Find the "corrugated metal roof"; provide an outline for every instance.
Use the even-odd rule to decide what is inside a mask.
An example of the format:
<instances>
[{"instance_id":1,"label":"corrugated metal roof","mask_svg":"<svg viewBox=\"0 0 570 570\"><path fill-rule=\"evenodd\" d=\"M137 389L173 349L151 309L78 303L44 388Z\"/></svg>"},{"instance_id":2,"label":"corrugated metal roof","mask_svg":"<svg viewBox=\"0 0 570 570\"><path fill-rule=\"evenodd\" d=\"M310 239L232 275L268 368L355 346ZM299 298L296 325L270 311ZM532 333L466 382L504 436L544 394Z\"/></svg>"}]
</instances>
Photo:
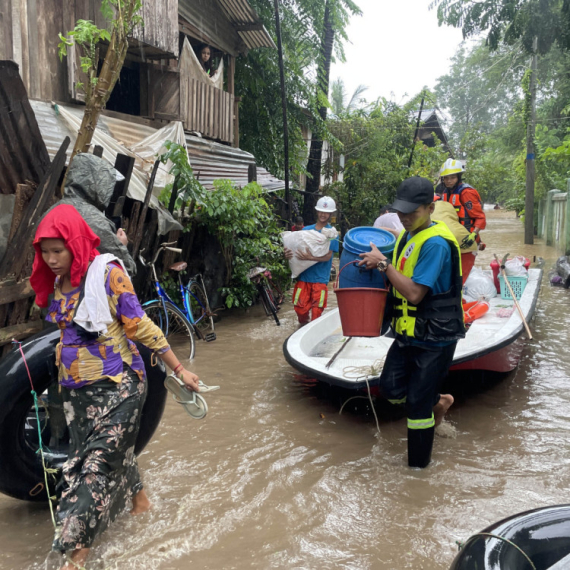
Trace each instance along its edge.
<instances>
[{"instance_id":1,"label":"corrugated metal roof","mask_svg":"<svg viewBox=\"0 0 570 570\"><path fill-rule=\"evenodd\" d=\"M421 115L420 120L423 121L427 121L432 115L436 115L436 113L435 109L423 109ZM415 114L417 118L417 111Z\"/></svg>"},{"instance_id":2,"label":"corrugated metal roof","mask_svg":"<svg viewBox=\"0 0 570 570\"><path fill-rule=\"evenodd\" d=\"M213 181L219 179L228 179L240 186L245 186L248 182L248 170L250 165L255 163L255 157L246 151L187 134L186 141L191 164L195 175L203 186L209 189L213 188ZM266 191L271 192L284 188L284 182L275 177L262 167L257 167L257 181Z\"/></svg>"},{"instance_id":3,"label":"corrugated metal roof","mask_svg":"<svg viewBox=\"0 0 570 570\"><path fill-rule=\"evenodd\" d=\"M186 134L186 140L191 164L201 184L210 189L213 188L213 181L219 179L228 179L240 186L245 186L248 182L248 167L255 162L255 157L248 152L202 138ZM51 159L55 156L63 140L68 135L74 143L76 135L67 128L65 121L59 117L52 104L41 101L30 101ZM98 124L99 128L125 146L131 146L155 132L156 128L117 118L101 115ZM257 167L258 183L266 190L270 192L284 188L284 182L273 176L265 168ZM79 117L83 112L84 107L65 105L66 109ZM69 156L74 145L70 145Z\"/></svg>"},{"instance_id":4,"label":"corrugated metal roof","mask_svg":"<svg viewBox=\"0 0 570 570\"><path fill-rule=\"evenodd\" d=\"M221 6L223 11L234 26L236 26L238 33L248 48L252 49L262 47L276 48L276 46L264 25L255 11L250 5L247 0L217 0ZM239 27L245 27L250 29L240 30ZM254 29L254 25L259 27Z\"/></svg>"}]
</instances>

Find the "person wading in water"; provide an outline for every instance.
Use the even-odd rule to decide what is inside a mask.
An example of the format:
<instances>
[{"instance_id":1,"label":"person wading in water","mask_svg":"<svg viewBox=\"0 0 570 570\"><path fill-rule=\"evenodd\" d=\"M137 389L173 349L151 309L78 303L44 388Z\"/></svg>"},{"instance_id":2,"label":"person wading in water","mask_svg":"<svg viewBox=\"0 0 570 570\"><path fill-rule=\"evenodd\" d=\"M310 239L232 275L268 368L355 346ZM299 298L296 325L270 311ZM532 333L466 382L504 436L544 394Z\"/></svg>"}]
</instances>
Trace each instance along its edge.
<instances>
[{"instance_id":1,"label":"person wading in water","mask_svg":"<svg viewBox=\"0 0 570 570\"><path fill-rule=\"evenodd\" d=\"M56 352L56 363L59 369L59 382L70 439L70 449L57 490L59 499L56 514L56 532L52 550L69 553L70 560L62 568L68 570L83 567L93 542L125 507L132 500L131 515L146 512L151 506L140 477L134 452L146 390L144 363L133 341L137 341L150 349L192 390L199 391L199 377L184 368L170 348L162 332L143 312L129 278L113 255L100 256L97 250L100 240L72 205L60 205L49 212L39 224L34 240L35 256L30 282L35 292L37 306L48 307L48 295L55 293L45 320L57 325L62 333ZM84 305L90 321L79 320Z\"/></svg>"},{"instance_id":2,"label":"person wading in water","mask_svg":"<svg viewBox=\"0 0 570 570\"><path fill-rule=\"evenodd\" d=\"M327 286L330 278L334 252L339 252L339 240L336 238L330 241L329 252L323 257L313 257L309 251L298 251L294 256L301 260L318 262L304 271L299 276L293 292L293 305L298 318L298 322L303 325L320 317L327 306L328 292ZM315 230L320 232L324 228L332 228L329 223L336 208L336 203L332 198L325 196L319 199L315 207L318 220L316 224L304 226L301 231ZM285 259L291 259L294 255L292 250L284 248Z\"/></svg>"},{"instance_id":3,"label":"person wading in water","mask_svg":"<svg viewBox=\"0 0 570 570\"><path fill-rule=\"evenodd\" d=\"M443 222L435 222L430 219L434 208L434 190L431 182L425 178L413 177L402 182L393 205L404 227L398 238L391 261L372 244L372 252L359 254L362 260L359 264L385 273L392 285L387 308L395 338L388 352L379 381L380 394L394 404L402 404L406 406L408 429L408 463L410 467L424 468L430 463L435 429L453 402L453 398L450 394L440 395L439 390L452 362L458 339L465 337L464 318L461 301L461 273L460 250L454 236Z\"/></svg>"}]
</instances>

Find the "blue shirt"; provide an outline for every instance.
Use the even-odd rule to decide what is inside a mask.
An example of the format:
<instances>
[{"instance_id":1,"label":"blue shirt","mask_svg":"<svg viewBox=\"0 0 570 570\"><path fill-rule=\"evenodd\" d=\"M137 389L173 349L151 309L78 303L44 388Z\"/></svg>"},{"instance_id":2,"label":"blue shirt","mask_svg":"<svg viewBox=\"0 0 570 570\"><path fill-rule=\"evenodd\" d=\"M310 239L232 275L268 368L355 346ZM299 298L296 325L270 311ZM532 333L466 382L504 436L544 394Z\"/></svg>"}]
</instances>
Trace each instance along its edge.
<instances>
[{"instance_id":1,"label":"blue shirt","mask_svg":"<svg viewBox=\"0 0 570 570\"><path fill-rule=\"evenodd\" d=\"M307 283L322 283L326 284L329 282L333 259L334 255L332 255L329 261L318 262L301 273L297 279ZM339 252L339 241L337 237L329 242L329 250L335 252ZM316 224L305 226L302 231L309 230L316 230ZM331 228L331 224L327 224L326 228Z\"/></svg>"},{"instance_id":2,"label":"blue shirt","mask_svg":"<svg viewBox=\"0 0 570 570\"><path fill-rule=\"evenodd\" d=\"M452 262L450 246L444 238L438 236L428 239L422 246L413 274L412 279L415 283L429 287L434 295L440 294L446 292L451 288L452 272Z\"/></svg>"}]
</instances>

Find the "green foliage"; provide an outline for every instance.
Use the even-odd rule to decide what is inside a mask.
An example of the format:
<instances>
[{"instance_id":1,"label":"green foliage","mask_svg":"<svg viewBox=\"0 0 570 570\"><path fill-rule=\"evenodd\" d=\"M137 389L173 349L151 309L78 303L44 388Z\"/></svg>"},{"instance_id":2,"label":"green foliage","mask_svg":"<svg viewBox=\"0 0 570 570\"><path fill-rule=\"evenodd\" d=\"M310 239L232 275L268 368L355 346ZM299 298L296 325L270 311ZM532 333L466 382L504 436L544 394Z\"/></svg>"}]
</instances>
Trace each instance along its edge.
<instances>
[{"instance_id":1,"label":"green foliage","mask_svg":"<svg viewBox=\"0 0 570 570\"><path fill-rule=\"evenodd\" d=\"M550 165L555 164L561 172L561 178L567 179L570 178L570 128L567 129L567 134L562 142L558 139L557 144L552 144L546 148L543 154L542 160L550 164ZM565 188L563 181L559 181L557 188ZM566 112L570 113L570 109L566 109Z\"/></svg>"},{"instance_id":2,"label":"green foliage","mask_svg":"<svg viewBox=\"0 0 570 570\"><path fill-rule=\"evenodd\" d=\"M438 79L436 89L437 103L444 108L451 119L450 137L457 156L467 160L466 181L475 187L486 201L505 203L520 214L523 209L526 183L526 126L530 120L529 69L530 58L518 45L510 46L501 43L493 53L484 44L478 44L470 50L461 45L454 57L448 74ZM552 188L565 188L569 174L569 161L565 154L569 113L567 107L570 100L570 55L554 45L547 54L538 58L536 123L535 132L535 203Z\"/></svg>"},{"instance_id":3,"label":"green foliage","mask_svg":"<svg viewBox=\"0 0 570 570\"><path fill-rule=\"evenodd\" d=\"M562 47L570 47L570 3L564 0L433 0L429 7L437 6L438 22L462 29L464 37L476 36L483 32L487 32L486 43L493 50L497 49L501 43L512 45L519 40L527 53L532 53L533 38L538 37L538 53L546 54L556 42Z\"/></svg>"},{"instance_id":4,"label":"green foliage","mask_svg":"<svg viewBox=\"0 0 570 570\"><path fill-rule=\"evenodd\" d=\"M482 42L469 50L462 44L451 60L451 65L447 74L438 78L435 89L435 97L429 99L446 110L446 114L451 118L448 136L454 150L461 156L466 151L461 145L468 140L465 136L468 132L481 131L487 134L496 129L506 125L514 107L520 99L520 85L528 60L518 45L513 47L501 46L492 53Z\"/></svg>"},{"instance_id":5,"label":"green foliage","mask_svg":"<svg viewBox=\"0 0 570 570\"><path fill-rule=\"evenodd\" d=\"M342 215L342 228L344 232L349 227L364 225L371 225L377 216L381 206L393 201L398 186L404 178L415 175L423 176L435 181L440 168L448 154L438 141L434 148L425 147L421 142L416 143L412 165L407 168L415 127L415 117L408 110L384 99L380 99L373 106L369 114L354 115L331 123L330 130L340 142L345 158L344 177L343 182L336 182L324 191L334 197Z\"/></svg>"},{"instance_id":6,"label":"green foliage","mask_svg":"<svg viewBox=\"0 0 570 570\"><path fill-rule=\"evenodd\" d=\"M110 41L111 35L107 30L98 28L93 22L79 19L74 29L68 33L67 37L59 34L60 42L58 45L58 54L61 61L67 54L67 48L76 45L80 48L80 66L82 71L87 77L87 84L80 81L76 82L76 89L85 91L86 97L86 101L89 102L92 93L98 83L97 70L99 58L99 50L98 46L101 41Z\"/></svg>"},{"instance_id":7,"label":"green foliage","mask_svg":"<svg viewBox=\"0 0 570 570\"><path fill-rule=\"evenodd\" d=\"M169 171L175 178L175 182L178 191L175 209L181 209L183 205L188 202L194 204L197 202L202 202L205 198L206 191L195 177L189 162L187 150L184 146L170 141L166 141L164 146L168 151L159 157L162 163L166 164L170 162L171 166ZM169 183L162 192L159 198L165 207L168 208L173 185Z\"/></svg>"},{"instance_id":8,"label":"green foliage","mask_svg":"<svg viewBox=\"0 0 570 570\"><path fill-rule=\"evenodd\" d=\"M331 106L333 114L337 117L349 116L350 115L358 110L364 110L368 107L366 100L360 96L369 88L364 85L358 85L352 94L349 100L342 78L337 78L332 84L330 98Z\"/></svg>"},{"instance_id":9,"label":"green foliage","mask_svg":"<svg viewBox=\"0 0 570 570\"><path fill-rule=\"evenodd\" d=\"M290 272L282 253L281 232L278 222L266 200L263 188L256 183L247 184L244 188L235 187L230 180L216 180L212 191L205 189L196 179L189 163L186 148L167 140L165 144L168 151L159 157L162 162L171 164L170 171L174 176L179 191L176 208L182 210L189 201L190 206L183 220L186 232L193 225L204 228L218 240L226 267L227 282L221 291L228 307L247 307L254 303L257 293L254 286L247 277L249 270L255 265L263 265L271 271L275 280L283 285L290 279ZM163 191L160 198L163 204L168 205L170 200L172 184ZM168 291L176 296L176 282Z\"/></svg>"},{"instance_id":10,"label":"green foliage","mask_svg":"<svg viewBox=\"0 0 570 570\"><path fill-rule=\"evenodd\" d=\"M343 43L347 38L346 30L350 16L361 12L351 0L296 0L292 2L280 2L280 12L287 97L290 169L293 175L305 173L307 153L303 130L310 128L314 131L319 128L327 139L329 134L317 111L321 105L330 106L325 96L319 96L316 89L315 62L319 59L325 7L328 3L336 37L334 48L335 58L344 60ZM280 178L284 177L283 132L280 80L277 49L250 50L247 56L238 58L236 64L236 91L242 98L240 105L240 147L254 155L258 163ZM266 0L249 0L276 43L274 3Z\"/></svg>"},{"instance_id":11,"label":"green foliage","mask_svg":"<svg viewBox=\"0 0 570 570\"><path fill-rule=\"evenodd\" d=\"M101 42L111 43L113 37L109 30L98 28L92 21L79 19L76 23L75 28L66 35L59 33L58 54L60 61L68 54L68 48L77 45L80 50L80 66L82 71L87 77L87 82L77 81L75 85L76 89L84 91L86 98L86 104L89 105L92 94L98 82L97 74L99 61L99 46ZM138 13L142 6L142 0L102 0L101 11L104 17L110 24L110 29L120 37L129 35L136 26L143 25L143 18ZM131 14L130 18L125 15Z\"/></svg>"},{"instance_id":12,"label":"green foliage","mask_svg":"<svg viewBox=\"0 0 570 570\"><path fill-rule=\"evenodd\" d=\"M263 189L256 183L251 183L240 189L227 180L216 180L213 191L207 193L204 201L201 205L199 215L201 224L205 225L212 234L217 236L224 257L229 278L227 286L222 289L227 307L246 307L252 305L256 297L256 289L246 276L254 265L262 265L268 268L279 281L289 276L282 253L282 245L280 239L280 230L277 221L265 199Z\"/></svg>"}]
</instances>

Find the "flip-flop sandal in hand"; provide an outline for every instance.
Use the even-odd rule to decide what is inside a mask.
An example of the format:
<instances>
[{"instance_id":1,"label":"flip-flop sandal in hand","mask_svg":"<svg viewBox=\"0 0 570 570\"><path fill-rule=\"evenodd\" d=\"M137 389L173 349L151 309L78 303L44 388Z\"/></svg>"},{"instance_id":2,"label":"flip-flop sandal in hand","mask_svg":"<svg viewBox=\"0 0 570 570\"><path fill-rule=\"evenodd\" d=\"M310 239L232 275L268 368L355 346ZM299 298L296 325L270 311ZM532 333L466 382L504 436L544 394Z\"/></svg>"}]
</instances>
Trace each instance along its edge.
<instances>
[{"instance_id":1,"label":"flip-flop sandal in hand","mask_svg":"<svg viewBox=\"0 0 570 570\"><path fill-rule=\"evenodd\" d=\"M187 388L183 381L178 378L173 374L170 374L165 380L164 384L166 388L172 395L174 400L183 406L188 414L195 419L201 419L205 417L208 411L208 407L204 398L199 394Z\"/></svg>"},{"instance_id":2,"label":"flip-flop sandal in hand","mask_svg":"<svg viewBox=\"0 0 570 570\"><path fill-rule=\"evenodd\" d=\"M220 389L220 386L209 386L204 383L200 380L199 379L199 383L200 393L206 393Z\"/></svg>"}]
</instances>

